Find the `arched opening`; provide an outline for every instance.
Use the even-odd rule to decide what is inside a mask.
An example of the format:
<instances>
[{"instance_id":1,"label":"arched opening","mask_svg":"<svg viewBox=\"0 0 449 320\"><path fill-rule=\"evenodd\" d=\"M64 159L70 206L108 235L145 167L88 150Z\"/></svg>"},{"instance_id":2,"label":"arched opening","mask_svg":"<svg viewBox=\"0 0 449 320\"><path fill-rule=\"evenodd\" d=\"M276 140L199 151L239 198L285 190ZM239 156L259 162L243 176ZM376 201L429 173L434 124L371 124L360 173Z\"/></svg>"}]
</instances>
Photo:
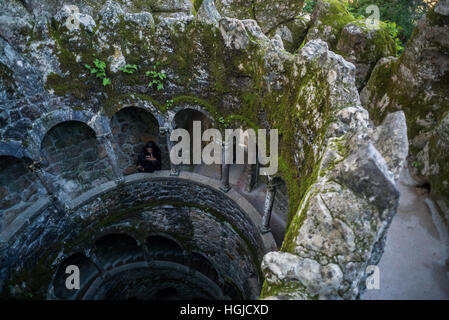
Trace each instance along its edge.
<instances>
[{"instance_id":1,"label":"arched opening","mask_svg":"<svg viewBox=\"0 0 449 320\"><path fill-rule=\"evenodd\" d=\"M43 186L38 179L28 167L24 160L9 156L0 156L0 231L6 227L21 213L41 196L45 194L46 192Z\"/></svg>"},{"instance_id":2,"label":"arched opening","mask_svg":"<svg viewBox=\"0 0 449 320\"><path fill-rule=\"evenodd\" d=\"M273 236L279 248L280 247L284 238L285 234L288 217L289 207L289 199L287 185L284 180L280 177L275 177L273 183L276 189L275 194L272 211L271 222L270 224Z\"/></svg>"},{"instance_id":3,"label":"arched opening","mask_svg":"<svg viewBox=\"0 0 449 320\"><path fill-rule=\"evenodd\" d=\"M218 178L220 174L220 165L215 165L193 164L193 139L195 139L193 133L193 129L194 121L201 121L201 140L203 132L208 129L213 127L212 122L204 113L197 110L191 109L185 109L178 112L174 118L174 129L184 129L188 131L190 135L190 165L183 165L180 170L190 171L194 171L210 177ZM210 142L201 142L201 150L202 148Z\"/></svg>"},{"instance_id":4,"label":"arched opening","mask_svg":"<svg viewBox=\"0 0 449 320\"><path fill-rule=\"evenodd\" d=\"M184 258L183 251L179 245L174 241L168 238L160 236L151 236L147 238L147 247L150 258L154 260L170 261L183 264L184 262Z\"/></svg>"},{"instance_id":5,"label":"arched opening","mask_svg":"<svg viewBox=\"0 0 449 320\"><path fill-rule=\"evenodd\" d=\"M41 146L41 151L45 161L43 165L44 169L50 174L54 184L60 191L59 197L63 200L69 200L94 187L113 179L114 175L108 159L106 149L97 141L95 132L89 126L84 123L76 121L67 121L57 125L48 131L43 140Z\"/></svg>"},{"instance_id":6,"label":"arched opening","mask_svg":"<svg viewBox=\"0 0 449 320\"><path fill-rule=\"evenodd\" d=\"M194 252L191 256L191 267L197 271L203 274L213 281L218 283L219 278L218 273L213 265L207 258L202 255L198 253Z\"/></svg>"},{"instance_id":7,"label":"arched opening","mask_svg":"<svg viewBox=\"0 0 449 320\"><path fill-rule=\"evenodd\" d=\"M249 133L253 130L248 130L240 126L240 135L235 135L227 142L231 144L230 148L232 148L232 163L230 166L229 181L232 186L246 193L252 192L254 188L256 188L259 181L259 178L257 170L257 161L258 157L257 152L257 132L254 130L255 136ZM236 129L234 132L238 132Z\"/></svg>"},{"instance_id":8,"label":"arched opening","mask_svg":"<svg viewBox=\"0 0 449 320\"><path fill-rule=\"evenodd\" d=\"M162 161L163 169L169 168L168 157L165 139L158 139L159 133L159 125L157 119L148 111L141 108L133 107L127 107L115 113L111 119L110 125L114 140L114 149L117 155L119 167L122 171L124 175L132 174L137 172L136 165L138 155L146 144L150 141L156 142L160 148L162 153Z\"/></svg>"},{"instance_id":9,"label":"arched opening","mask_svg":"<svg viewBox=\"0 0 449 320\"><path fill-rule=\"evenodd\" d=\"M110 234L98 239L95 244L94 252L99 264L106 270L125 264L144 260L144 255L142 250L133 238L124 234Z\"/></svg>"},{"instance_id":10,"label":"arched opening","mask_svg":"<svg viewBox=\"0 0 449 320\"><path fill-rule=\"evenodd\" d=\"M76 295L83 292L83 288L93 279L98 275L98 271L94 263L82 253L75 253L69 257L64 260L59 266L54 278L53 282L54 292L55 296L60 299L74 299ZM80 288L81 292L77 289L68 289L66 285L67 280L71 275L75 275L72 270L66 268L69 266L76 266L79 270L79 280Z\"/></svg>"}]
</instances>

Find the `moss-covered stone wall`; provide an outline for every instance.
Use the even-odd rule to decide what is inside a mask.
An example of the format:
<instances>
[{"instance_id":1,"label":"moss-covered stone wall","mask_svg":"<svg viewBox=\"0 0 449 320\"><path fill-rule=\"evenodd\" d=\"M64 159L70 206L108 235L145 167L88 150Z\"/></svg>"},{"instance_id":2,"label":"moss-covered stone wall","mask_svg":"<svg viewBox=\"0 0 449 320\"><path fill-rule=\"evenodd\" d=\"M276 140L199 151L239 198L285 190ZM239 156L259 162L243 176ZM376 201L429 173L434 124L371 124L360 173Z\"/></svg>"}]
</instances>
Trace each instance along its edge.
<instances>
[{"instance_id":1,"label":"moss-covered stone wall","mask_svg":"<svg viewBox=\"0 0 449 320\"><path fill-rule=\"evenodd\" d=\"M448 163L446 148L448 142L446 120L449 109L449 71L448 66L449 54L446 35L449 29L449 16L437 12L445 12L438 10L438 4L419 23L402 55L398 58L381 59L377 64L367 85L361 94L362 101L369 111L372 118L376 123L381 122L388 113L402 109L406 114L410 147L410 156L409 163L413 174L431 183L432 193L438 200L443 210L448 211L449 188Z\"/></svg>"}]
</instances>

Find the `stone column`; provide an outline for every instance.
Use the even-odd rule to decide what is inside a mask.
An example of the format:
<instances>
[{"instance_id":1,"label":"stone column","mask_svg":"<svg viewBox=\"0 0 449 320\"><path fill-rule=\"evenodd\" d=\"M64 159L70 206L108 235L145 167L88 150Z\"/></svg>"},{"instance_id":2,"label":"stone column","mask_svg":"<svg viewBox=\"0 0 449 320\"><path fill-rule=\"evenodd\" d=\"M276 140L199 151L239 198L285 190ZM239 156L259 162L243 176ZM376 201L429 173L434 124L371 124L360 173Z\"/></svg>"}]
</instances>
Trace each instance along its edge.
<instances>
[{"instance_id":1,"label":"stone column","mask_svg":"<svg viewBox=\"0 0 449 320\"><path fill-rule=\"evenodd\" d=\"M276 187L273 182L273 181L270 177L267 185L267 189L265 201L264 210L262 221L261 232L263 233L267 233L271 231L270 227L270 223L272 211L273 206L276 192Z\"/></svg>"},{"instance_id":2,"label":"stone column","mask_svg":"<svg viewBox=\"0 0 449 320\"><path fill-rule=\"evenodd\" d=\"M228 192L231 188L230 184L229 183L229 173L230 165L225 163L226 155L226 151L229 147L229 143L223 142L222 147L222 162L221 169L222 167L221 184L220 189L224 192Z\"/></svg>"},{"instance_id":3,"label":"stone column","mask_svg":"<svg viewBox=\"0 0 449 320\"><path fill-rule=\"evenodd\" d=\"M64 214L67 207L66 204L61 201L58 197L58 190L51 181L46 175L44 171L41 167L41 163L33 161L34 162L29 165L28 166L35 175L41 183L47 192L51 199L55 208L59 213Z\"/></svg>"},{"instance_id":4,"label":"stone column","mask_svg":"<svg viewBox=\"0 0 449 320\"><path fill-rule=\"evenodd\" d=\"M160 130L160 134L166 136L166 142L168 150L168 153L170 165L170 176L179 176L180 172L179 167L172 163L170 158L170 154L173 144L171 140L170 139L171 133L173 129L171 126L166 126L168 127L161 127Z\"/></svg>"},{"instance_id":5,"label":"stone column","mask_svg":"<svg viewBox=\"0 0 449 320\"><path fill-rule=\"evenodd\" d=\"M106 153L110 164L112 168L114 176L116 177L116 182L119 184L123 182L124 178L118 164L118 158L116 154L112 144L112 140L113 138L112 133L109 132L102 135L98 136L98 140L105 150Z\"/></svg>"},{"instance_id":6,"label":"stone column","mask_svg":"<svg viewBox=\"0 0 449 320\"><path fill-rule=\"evenodd\" d=\"M255 186L256 185L257 165L255 164L248 164L245 166L246 180L245 191L247 192L251 192Z\"/></svg>"}]
</instances>

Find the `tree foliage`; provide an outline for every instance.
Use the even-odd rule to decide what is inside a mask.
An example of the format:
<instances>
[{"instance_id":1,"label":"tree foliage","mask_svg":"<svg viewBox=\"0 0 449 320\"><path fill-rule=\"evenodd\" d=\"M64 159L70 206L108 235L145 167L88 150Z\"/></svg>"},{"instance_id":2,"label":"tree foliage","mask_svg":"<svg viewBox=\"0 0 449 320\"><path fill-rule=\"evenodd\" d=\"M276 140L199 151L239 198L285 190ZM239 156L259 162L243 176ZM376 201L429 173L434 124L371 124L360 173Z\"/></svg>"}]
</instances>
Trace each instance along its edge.
<instances>
[{"instance_id":1,"label":"tree foliage","mask_svg":"<svg viewBox=\"0 0 449 320\"><path fill-rule=\"evenodd\" d=\"M417 21L425 14L429 7L434 6L438 0L349 0L349 8L355 17L361 16L366 17L370 15L366 12L366 8L370 5L376 5L379 7L380 15L380 20L394 22L397 26L399 30L398 36L403 43L406 43L410 37L415 27Z\"/></svg>"}]
</instances>

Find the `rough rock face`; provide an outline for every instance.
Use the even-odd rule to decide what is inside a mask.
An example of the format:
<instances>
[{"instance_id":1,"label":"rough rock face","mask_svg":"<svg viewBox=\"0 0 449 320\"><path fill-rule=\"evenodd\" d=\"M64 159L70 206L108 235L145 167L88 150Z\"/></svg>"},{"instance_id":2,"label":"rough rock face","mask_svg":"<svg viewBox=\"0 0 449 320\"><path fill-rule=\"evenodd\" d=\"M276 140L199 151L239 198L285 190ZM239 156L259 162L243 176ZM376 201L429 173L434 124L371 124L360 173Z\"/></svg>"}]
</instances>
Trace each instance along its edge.
<instances>
[{"instance_id":1,"label":"rough rock face","mask_svg":"<svg viewBox=\"0 0 449 320\"><path fill-rule=\"evenodd\" d=\"M347 9L346 9L341 1L337 0L318 0L315 6L312 14L311 23L306 39L308 41L315 39L320 39L327 42L330 48L332 49L336 48L341 32L346 25L354 21L354 19Z\"/></svg>"},{"instance_id":2,"label":"rough rock face","mask_svg":"<svg viewBox=\"0 0 449 320\"><path fill-rule=\"evenodd\" d=\"M291 0L275 1L275 2L264 0L215 0L216 6L221 15L242 20L247 19L253 19L257 21L264 33L268 33L274 28L289 21L294 19L298 15L302 8L304 0Z\"/></svg>"},{"instance_id":3,"label":"rough rock face","mask_svg":"<svg viewBox=\"0 0 449 320\"><path fill-rule=\"evenodd\" d=\"M303 15L299 15L291 21L286 23L279 26L270 33L271 36L277 35L281 37L285 49L293 54L296 51L304 40L308 30L310 21L310 15L305 14Z\"/></svg>"},{"instance_id":4,"label":"rough rock face","mask_svg":"<svg viewBox=\"0 0 449 320\"><path fill-rule=\"evenodd\" d=\"M330 140L320 162L316 183L312 185L304 197L298 210L291 223L283 243L282 252L266 254L261 266L267 278L261 296L267 298L320 299L356 299L364 289L365 271L368 265L377 264L381 257L388 227L396 211L399 197L395 179L407 156L408 147L404 113L392 114L378 129L371 126L367 112L359 106L355 98L352 106L344 108L337 114L338 122L329 129ZM354 77L354 67L343 60L336 64L345 69ZM329 62L324 59L320 61L325 69ZM307 51L308 43L301 52ZM336 68L332 63L329 68Z\"/></svg>"},{"instance_id":5,"label":"rough rock face","mask_svg":"<svg viewBox=\"0 0 449 320\"><path fill-rule=\"evenodd\" d=\"M432 192L439 200L440 207L447 211L449 195L449 172L447 147L448 143L447 123L449 107L449 46L449 16L447 12L449 4L445 1L440 1L419 23L403 54L399 59L391 58L381 59L376 66L368 83L361 93L362 104L367 107L374 121L380 123L388 113L402 109L407 118L408 134L410 141L411 156L409 160L415 175L422 177L429 181L432 187Z\"/></svg>"},{"instance_id":6,"label":"rough rock face","mask_svg":"<svg viewBox=\"0 0 449 320\"><path fill-rule=\"evenodd\" d=\"M35 164L28 169L44 183L49 208L32 212L32 219L15 212L0 224L4 228L13 225L17 231L8 233L1 229L0 288L21 283L23 278L33 278L32 287L38 292L47 292L49 279L31 277L42 272L42 260L53 267L59 263L60 247L56 244L41 251L42 238L57 241L77 235L95 210L108 214L101 202L90 201L81 215L72 217L65 210L82 191L117 184L115 203L139 201L120 187L131 161L125 156L139 144L138 136L155 135L162 141L178 113L189 108L202 113L218 127L278 128L281 134L278 176L285 181L289 199L289 226L282 253L269 253L262 266L267 279L261 296L287 296L291 298L355 298L363 286L366 265L376 263L382 251L385 233L397 205L398 195L394 180L407 149L399 143L405 141L402 114L396 115L377 129L370 123L367 111L361 107L356 85L354 65L330 50L325 41L311 39L295 56L284 50L280 33L271 39L263 32L297 16L290 6L298 1L287 1L278 6L255 1L255 17L263 23L262 27L253 19L237 19L215 11L211 1L204 1L196 16L191 14L185 1L158 2L135 2L123 1L99 1L92 5L77 0L79 15L60 1L34 1L12 2L5 6L0 23L0 80L0 156L31 159ZM122 117L121 112L128 112L131 107L141 108L151 116L152 129L123 137L130 114ZM72 138L87 142L83 151L69 150L58 138L58 130L67 130L76 124ZM92 181L86 178L87 170L77 168L73 163L94 164L94 160L101 161L101 174ZM148 69L167 75L161 88L149 85ZM91 72L94 64L103 68L107 81L101 81ZM247 220L244 212L228 215L235 225ZM257 226L249 223L245 232L258 239ZM61 178L72 181L70 190L62 190ZM271 10L264 19L257 14L263 5ZM122 71L126 65L136 65L136 71L129 73ZM69 19L72 14L79 18L79 28ZM217 200L198 204L211 208ZM389 135L384 149L380 140ZM31 219L26 228L18 223ZM62 163L70 165L70 170L62 170ZM16 25L13 19L22 16ZM174 196L169 192L160 197Z\"/></svg>"},{"instance_id":7,"label":"rough rock face","mask_svg":"<svg viewBox=\"0 0 449 320\"><path fill-rule=\"evenodd\" d=\"M365 85L373 68L380 58L396 55L396 49L395 44L387 29L385 24L381 22L378 29L371 29L367 27L366 20L355 19L344 6L342 2L338 0L319 0L315 6L306 38L306 42L313 39L321 39L327 42L331 50L335 50L349 61L355 64L357 68L356 81L358 89L361 90Z\"/></svg>"},{"instance_id":8,"label":"rough rock face","mask_svg":"<svg viewBox=\"0 0 449 320\"><path fill-rule=\"evenodd\" d=\"M378 60L384 57L392 56L396 55L395 43L382 23L380 29L371 30L362 22L351 23L345 26L341 32L338 42L335 49L349 61L355 64L356 68L356 80L358 89L361 90L366 84L370 75Z\"/></svg>"}]
</instances>

